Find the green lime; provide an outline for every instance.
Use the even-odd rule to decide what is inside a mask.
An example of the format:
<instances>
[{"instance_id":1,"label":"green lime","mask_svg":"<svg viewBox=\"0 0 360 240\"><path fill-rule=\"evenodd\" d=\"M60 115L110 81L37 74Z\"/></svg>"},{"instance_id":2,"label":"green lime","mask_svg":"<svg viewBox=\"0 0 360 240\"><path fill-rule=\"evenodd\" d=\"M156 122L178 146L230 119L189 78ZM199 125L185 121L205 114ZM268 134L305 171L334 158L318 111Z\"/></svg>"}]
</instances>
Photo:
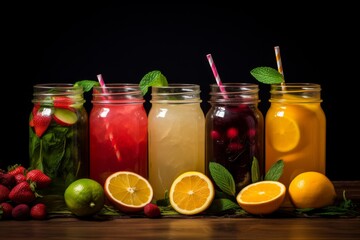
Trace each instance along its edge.
<instances>
[{"instance_id":1,"label":"green lime","mask_svg":"<svg viewBox=\"0 0 360 240\"><path fill-rule=\"evenodd\" d=\"M105 201L104 189L97 181L87 178L83 178L74 181L67 187L64 193L64 199L67 206L72 213L79 217L84 217L93 215L99 212L103 208Z\"/></svg>"},{"instance_id":2,"label":"green lime","mask_svg":"<svg viewBox=\"0 0 360 240\"><path fill-rule=\"evenodd\" d=\"M139 86L142 92L143 96L147 93L149 87L152 86L167 86L168 84L166 77L159 71L157 69L146 74L141 80L139 84Z\"/></svg>"}]
</instances>

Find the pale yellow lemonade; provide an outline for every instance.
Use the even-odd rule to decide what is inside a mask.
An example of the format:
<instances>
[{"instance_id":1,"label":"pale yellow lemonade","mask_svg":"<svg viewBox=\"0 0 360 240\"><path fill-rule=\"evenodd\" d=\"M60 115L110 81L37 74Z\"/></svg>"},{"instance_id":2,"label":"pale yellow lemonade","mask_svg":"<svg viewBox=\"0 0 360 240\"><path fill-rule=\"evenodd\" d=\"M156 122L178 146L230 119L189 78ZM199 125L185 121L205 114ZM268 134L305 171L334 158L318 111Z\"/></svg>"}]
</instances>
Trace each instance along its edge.
<instances>
[{"instance_id":1,"label":"pale yellow lemonade","mask_svg":"<svg viewBox=\"0 0 360 240\"><path fill-rule=\"evenodd\" d=\"M171 185L177 176L187 171L198 171L204 173L205 169L205 120L203 112L200 106L199 102L181 104L177 103L160 102L156 103L152 102L152 106L148 115L149 151L149 181L153 188L154 194L154 199L164 199L166 191L170 190Z\"/></svg>"},{"instance_id":2,"label":"pale yellow lemonade","mask_svg":"<svg viewBox=\"0 0 360 240\"><path fill-rule=\"evenodd\" d=\"M316 171L325 174L326 166L325 162L326 120L325 115L320 104L321 100L317 98L304 98L288 94L283 94L280 101L271 101L271 105L266 115L265 124L265 132L266 172L277 161L281 158L284 162L284 166L283 173L279 181L283 183L288 188L291 181L297 174L307 171ZM283 206L291 207L288 197L286 197Z\"/></svg>"}]
</instances>

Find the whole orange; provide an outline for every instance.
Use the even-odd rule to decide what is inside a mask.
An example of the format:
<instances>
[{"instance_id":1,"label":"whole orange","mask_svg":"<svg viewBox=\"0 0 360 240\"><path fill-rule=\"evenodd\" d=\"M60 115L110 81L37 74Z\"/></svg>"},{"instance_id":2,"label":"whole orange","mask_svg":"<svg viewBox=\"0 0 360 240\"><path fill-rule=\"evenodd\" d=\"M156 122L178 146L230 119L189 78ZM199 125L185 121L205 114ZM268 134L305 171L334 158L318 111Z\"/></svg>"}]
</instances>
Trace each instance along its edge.
<instances>
[{"instance_id":1,"label":"whole orange","mask_svg":"<svg viewBox=\"0 0 360 240\"><path fill-rule=\"evenodd\" d=\"M333 205L335 201L337 196L334 185L327 176L321 173L313 171L308 171L299 174L292 180L290 184L288 189L289 197L294 207L299 208L320 208L328 206Z\"/></svg>"}]
</instances>

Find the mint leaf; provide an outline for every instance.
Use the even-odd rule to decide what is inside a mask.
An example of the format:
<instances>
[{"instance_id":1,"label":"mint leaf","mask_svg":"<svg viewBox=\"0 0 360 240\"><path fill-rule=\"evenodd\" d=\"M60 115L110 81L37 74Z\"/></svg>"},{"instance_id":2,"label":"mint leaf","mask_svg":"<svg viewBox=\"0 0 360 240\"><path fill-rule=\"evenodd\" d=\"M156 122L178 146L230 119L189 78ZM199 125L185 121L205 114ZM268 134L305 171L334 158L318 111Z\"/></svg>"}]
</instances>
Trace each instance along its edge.
<instances>
[{"instance_id":1,"label":"mint leaf","mask_svg":"<svg viewBox=\"0 0 360 240\"><path fill-rule=\"evenodd\" d=\"M218 213L229 210L239 209L241 207L236 203L234 202L229 199L225 198L221 198L219 199L214 199L211 204L209 208L205 211L207 212L214 213Z\"/></svg>"},{"instance_id":2,"label":"mint leaf","mask_svg":"<svg viewBox=\"0 0 360 240\"><path fill-rule=\"evenodd\" d=\"M260 82L267 84L278 84L283 82L283 76L276 70L270 67L258 67L251 70L250 73L254 78Z\"/></svg>"},{"instance_id":3,"label":"mint leaf","mask_svg":"<svg viewBox=\"0 0 360 240\"><path fill-rule=\"evenodd\" d=\"M265 180L269 180L276 181L280 178L283 172L284 163L282 159L280 159L271 166L271 167L267 172L265 176Z\"/></svg>"},{"instance_id":4,"label":"mint leaf","mask_svg":"<svg viewBox=\"0 0 360 240\"><path fill-rule=\"evenodd\" d=\"M228 170L220 164L215 162L210 162L209 165L209 170L212 177L215 182L215 183L222 191L231 196L235 196L235 192L236 192L234 179Z\"/></svg>"},{"instance_id":5,"label":"mint leaf","mask_svg":"<svg viewBox=\"0 0 360 240\"><path fill-rule=\"evenodd\" d=\"M140 88L142 92L143 96L147 93L149 87L152 86L167 86L168 84L166 77L158 70L154 70L144 75L139 84Z\"/></svg>"},{"instance_id":6,"label":"mint leaf","mask_svg":"<svg viewBox=\"0 0 360 240\"><path fill-rule=\"evenodd\" d=\"M89 91L95 86L100 86L99 82L92 80L82 80L77 82L73 85L76 87L77 86L82 86L84 91L84 92L88 92Z\"/></svg>"},{"instance_id":7,"label":"mint leaf","mask_svg":"<svg viewBox=\"0 0 360 240\"><path fill-rule=\"evenodd\" d=\"M261 180L259 164L257 159L258 158L254 157L253 158L251 169L251 173L252 183L253 183L257 182Z\"/></svg>"}]
</instances>

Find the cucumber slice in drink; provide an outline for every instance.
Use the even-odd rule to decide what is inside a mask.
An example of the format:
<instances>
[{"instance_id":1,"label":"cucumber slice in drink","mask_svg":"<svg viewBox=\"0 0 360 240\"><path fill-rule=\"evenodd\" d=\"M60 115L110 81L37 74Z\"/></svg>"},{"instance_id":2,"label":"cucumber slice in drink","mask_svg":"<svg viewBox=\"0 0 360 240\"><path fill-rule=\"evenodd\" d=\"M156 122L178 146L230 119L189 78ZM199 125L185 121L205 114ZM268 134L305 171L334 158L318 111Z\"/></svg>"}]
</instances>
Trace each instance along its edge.
<instances>
[{"instance_id":1,"label":"cucumber slice in drink","mask_svg":"<svg viewBox=\"0 0 360 240\"><path fill-rule=\"evenodd\" d=\"M55 108L53 115L53 120L54 118L55 122L62 126L70 126L76 123L78 119L77 114L74 112L70 110L59 108Z\"/></svg>"}]
</instances>

